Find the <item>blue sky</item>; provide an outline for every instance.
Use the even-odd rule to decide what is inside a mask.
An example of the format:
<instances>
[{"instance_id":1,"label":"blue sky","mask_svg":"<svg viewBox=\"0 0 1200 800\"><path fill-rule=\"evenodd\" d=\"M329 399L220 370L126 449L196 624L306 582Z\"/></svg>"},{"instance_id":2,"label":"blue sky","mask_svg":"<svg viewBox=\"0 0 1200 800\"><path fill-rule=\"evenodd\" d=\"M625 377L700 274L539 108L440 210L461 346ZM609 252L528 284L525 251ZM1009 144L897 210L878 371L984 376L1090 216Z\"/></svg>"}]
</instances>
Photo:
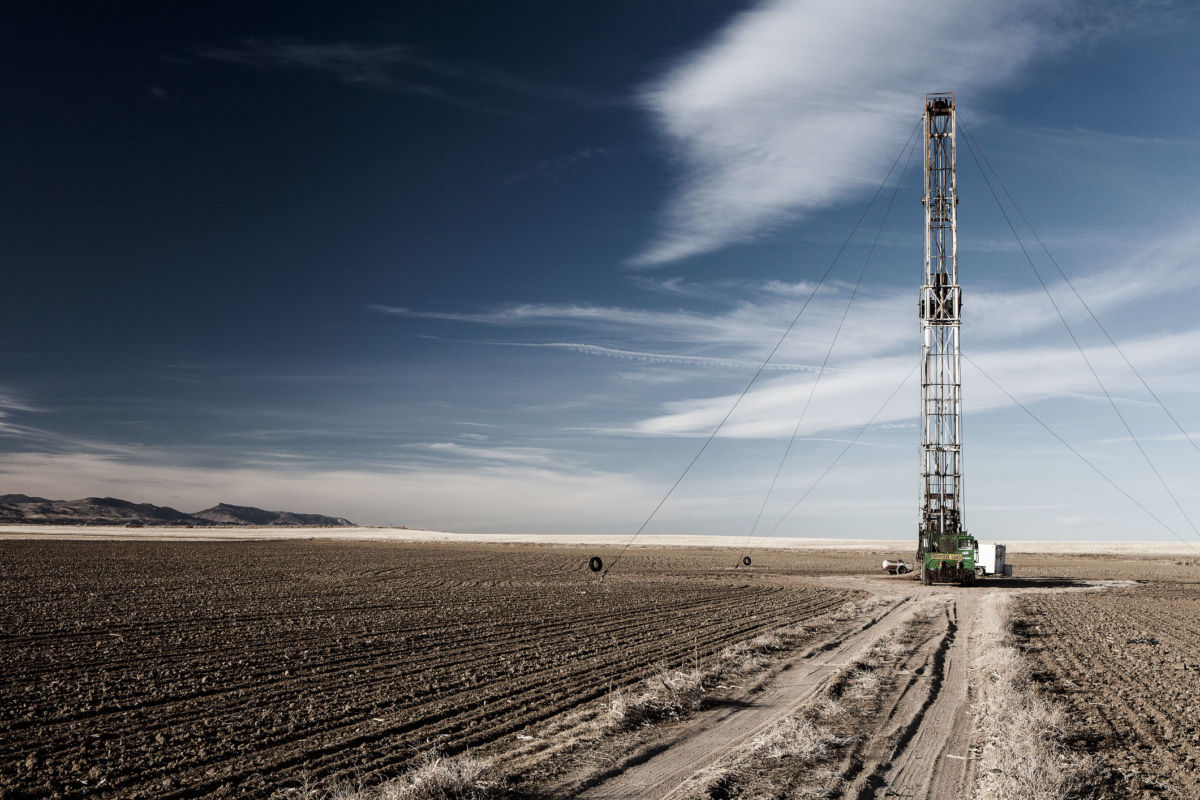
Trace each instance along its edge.
<instances>
[{"instance_id":1,"label":"blue sky","mask_svg":"<svg viewBox=\"0 0 1200 800\"><path fill-rule=\"evenodd\" d=\"M1077 288L1185 429L1200 441L1200 298L1198 13L1185 3L690 2L682 3L464 3L122 5L117 13L87 5L5 7L3 30L9 113L1 129L7 190L0 215L7 281L0 373L0 466L6 491L67 498L107 494L194 511L220 501L344 515L361 522L468 531L627 532L637 528L730 407L832 260L918 120L925 91L956 90L963 121ZM816 490L786 519L779 521L914 367L920 350L916 300L921 274L920 154L898 181L894 175L810 307L719 436L647 531L747 534L878 230L878 242L763 520L777 535L908 537L916 528L918 390L912 377ZM960 140L960 272L965 294L963 348L971 358L1180 536L1200 541L1140 455L1067 336ZM969 365L964 370L967 527L984 539L1172 539L1172 535L1098 477ZM1109 390L1187 514L1200 521L1199 453L1153 403L1027 235L1031 253Z\"/></svg>"}]
</instances>

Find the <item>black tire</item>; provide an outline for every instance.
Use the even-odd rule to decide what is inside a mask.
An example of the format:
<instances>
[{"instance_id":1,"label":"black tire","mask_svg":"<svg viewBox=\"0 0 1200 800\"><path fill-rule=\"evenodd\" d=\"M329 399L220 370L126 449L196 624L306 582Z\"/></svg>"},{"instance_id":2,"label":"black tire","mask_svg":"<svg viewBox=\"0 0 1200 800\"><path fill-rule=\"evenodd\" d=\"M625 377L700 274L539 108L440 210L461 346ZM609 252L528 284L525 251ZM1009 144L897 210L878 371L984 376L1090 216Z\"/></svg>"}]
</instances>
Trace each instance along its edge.
<instances>
[{"instance_id":1,"label":"black tire","mask_svg":"<svg viewBox=\"0 0 1200 800\"><path fill-rule=\"evenodd\" d=\"M752 562L751 563L751 558L748 556L744 556L742 560L742 564L746 566L750 566Z\"/></svg>"},{"instance_id":2,"label":"black tire","mask_svg":"<svg viewBox=\"0 0 1200 800\"><path fill-rule=\"evenodd\" d=\"M922 584L926 586L932 585L933 581L931 572L923 566L920 569L920 573Z\"/></svg>"},{"instance_id":3,"label":"black tire","mask_svg":"<svg viewBox=\"0 0 1200 800\"><path fill-rule=\"evenodd\" d=\"M592 572L600 572L603 568L603 562L601 558L597 556L592 556L587 565Z\"/></svg>"},{"instance_id":4,"label":"black tire","mask_svg":"<svg viewBox=\"0 0 1200 800\"><path fill-rule=\"evenodd\" d=\"M985 577L985 568L981 566L977 566L974 571L976 578L981 578Z\"/></svg>"},{"instance_id":5,"label":"black tire","mask_svg":"<svg viewBox=\"0 0 1200 800\"><path fill-rule=\"evenodd\" d=\"M902 575L907 574L909 571L907 567L903 565L901 565L896 568L896 575Z\"/></svg>"}]
</instances>

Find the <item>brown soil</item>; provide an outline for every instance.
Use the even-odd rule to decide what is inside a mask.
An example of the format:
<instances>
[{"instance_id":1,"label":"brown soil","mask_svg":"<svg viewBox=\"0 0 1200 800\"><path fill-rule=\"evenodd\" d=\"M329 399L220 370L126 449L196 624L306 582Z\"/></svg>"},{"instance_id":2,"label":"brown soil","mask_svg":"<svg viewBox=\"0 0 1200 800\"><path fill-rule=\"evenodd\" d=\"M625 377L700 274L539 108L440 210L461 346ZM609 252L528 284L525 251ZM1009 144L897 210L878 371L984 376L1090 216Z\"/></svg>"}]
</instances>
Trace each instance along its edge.
<instances>
[{"instance_id":1,"label":"brown soil","mask_svg":"<svg viewBox=\"0 0 1200 800\"><path fill-rule=\"evenodd\" d=\"M927 589L910 580L901 583L889 579L864 581L891 603L882 614L864 616L851 631L833 634L824 644L799 654L743 705L713 709L662 733L671 745L665 749L649 748L649 758L633 756L631 766L580 796L648 800L787 796L841 798L880 798L895 796L947 799L969 796L973 779L969 672L975 648L965 630L980 614L987 590L937 586ZM842 742L825 762L813 764L786 761L768 769L753 755L753 739L790 718L812 718L823 697L841 697L845 717L824 723ZM856 670L873 669L872 647L890 637L907 643L902 658L881 676L880 694L858 709L842 695L843 685ZM914 625L914 612L927 621Z\"/></svg>"},{"instance_id":2,"label":"brown soil","mask_svg":"<svg viewBox=\"0 0 1200 800\"><path fill-rule=\"evenodd\" d=\"M10 541L0 541L0 798L280 797L301 784L378 783L432 750L451 754L468 750L530 777L515 787L532 795L566 785L594 796L742 796L766 785L831 797L970 797L979 738L974 726L977 655L997 635L986 623L996 598L1015 592L1020 641L1038 672L1081 724L1071 745L1095 753L1103 765L1097 786L1111 797L1200 797L1197 680L1200 664L1200 565L1198 559L1022 555L1013 559L1019 578L969 588L933 586L878 572L885 551L778 551L756 554L751 569L735 567L740 554L726 549L632 549L603 583L585 567L591 551L568 546L320 542ZM607 738L594 748L577 733L594 728L610 692L668 668L697 666L728 645L805 622L811 638L690 717ZM907 642L881 677L879 694L852 712L832 760L784 775L754 765L750 743L772 725L813 711L885 637ZM1085 588L1083 578L1145 582ZM858 617L837 613L852 597L862 602ZM717 765L726 777L706 785L703 774ZM909 622L916 612L931 620L919 630Z\"/></svg>"},{"instance_id":3,"label":"brown soil","mask_svg":"<svg viewBox=\"0 0 1200 800\"><path fill-rule=\"evenodd\" d=\"M689 782L725 756L742 748L773 725L811 704L854 657L865 652L886 633L898 629L909 621L913 609L905 597L867 616L846 634L840 634L822 646L799 655L749 702L714 709L669 732L675 744L643 760L578 796L600 800L611 798L661 800L686 796L689 791Z\"/></svg>"},{"instance_id":4,"label":"brown soil","mask_svg":"<svg viewBox=\"0 0 1200 800\"><path fill-rule=\"evenodd\" d=\"M433 748L450 753L487 745L643 678L663 665L680 665L736 642L825 613L856 593L776 581L768 569L733 569L729 552L631 551L603 584L585 568L587 552L572 548L372 544L7 541L0 544L0 797L266 797L299 781L380 780ZM787 571L814 572L833 566L819 556L817 568L791 558Z\"/></svg>"},{"instance_id":5,"label":"brown soil","mask_svg":"<svg viewBox=\"0 0 1200 800\"><path fill-rule=\"evenodd\" d=\"M1100 765L1094 788L1102 798L1200 798L1200 631L1200 581L1193 565L1190 582L1155 581L1114 591L1040 595L1018 600L1018 641L1029 657L1039 678L1069 710L1076 727L1070 745L1098 757ZM1159 564L1161 571L1174 573L1178 564Z\"/></svg>"}]
</instances>

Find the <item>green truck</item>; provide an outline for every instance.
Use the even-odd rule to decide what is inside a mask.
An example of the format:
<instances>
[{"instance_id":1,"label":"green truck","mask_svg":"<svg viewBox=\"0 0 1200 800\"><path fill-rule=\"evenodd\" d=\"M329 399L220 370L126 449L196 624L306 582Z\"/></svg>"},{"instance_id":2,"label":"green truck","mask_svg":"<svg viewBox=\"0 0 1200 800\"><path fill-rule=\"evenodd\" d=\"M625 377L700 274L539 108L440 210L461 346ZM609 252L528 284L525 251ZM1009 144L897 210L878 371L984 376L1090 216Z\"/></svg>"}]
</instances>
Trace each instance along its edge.
<instances>
[{"instance_id":1,"label":"green truck","mask_svg":"<svg viewBox=\"0 0 1200 800\"><path fill-rule=\"evenodd\" d=\"M976 558L978 550L977 540L964 531L948 534L924 533L920 535L917 557L918 568L921 580L924 585L930 585L934 582L952 582L964 585L973 585L976 577Z\"/></svg>"}]
</instances>

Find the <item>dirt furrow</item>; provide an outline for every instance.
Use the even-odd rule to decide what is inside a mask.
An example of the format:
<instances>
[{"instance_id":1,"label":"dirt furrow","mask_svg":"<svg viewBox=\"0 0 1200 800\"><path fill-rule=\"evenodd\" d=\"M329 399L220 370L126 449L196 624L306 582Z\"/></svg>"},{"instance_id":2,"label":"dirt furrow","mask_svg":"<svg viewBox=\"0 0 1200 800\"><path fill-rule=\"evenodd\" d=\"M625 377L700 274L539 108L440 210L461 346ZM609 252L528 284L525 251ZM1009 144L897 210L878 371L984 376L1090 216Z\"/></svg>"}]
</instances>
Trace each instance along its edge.
<instances>
[{"instance_id":1,"label":"dirt furrow","mask_svg":"<svg viewBox=\"0 0 1200 800\"><path fill-rule=\"evenodd\" d=\"M932 632L909 654L899 668L900 674L907 674L907 679L897 683L896 688L881 704L880 712L865 740L857 744L843 761L838 782L826 787L828 795L864 800L891 795L891 788L887 782L888 774L897 759L909 745L923 722L927 711L937 698L945 678L945 656L956 634L948 605L936 600L933 605L922 604L936 620Z\"/></svg>"},{"instance_id":2,"label":"dirt furrow","mask_svg":"<svg viewBox=\"0 0 1200 800\"><path fill-rule=\"evenodd\" d=\"M43 741L52 745L56 740L54 730L56 725L63 729L62 738L73 736L73 723L92 718L92 732L103 733L105 729L127 727L129 717L162 706L163 727L175 727L203 716L209 724L220 725L226 722L219 709L228 708L226 715L242 717L249 696L255 707L280 708L307 684L316 686L336 679L339 691L329 699L362 706L362 692L402 676L409 685L421 681L421 673L406 661L377 661L368 656L344 659L346 665L335 671L302 673L292 676L263 676L235 685L168 698L141 702L125 708L104 708L92 713L64 719L28 721L23 726L37 724L43 729ZM497 676L483 677L438 684L436 689L407 691L397 709L375 706L362 714L362 719L395 713L398 709L417 707L427 698L436 698L439 704L470 707L492 704L488 686ZM836 604L833 600L799 604L798 610L774 609L767 615L748 614L755 622L744 626L725 624L720 631L708 630L703 645L710 652L768 626L810 616ZM699 644L699 638L685 632L664 638L656 628L629 631L621 644L628 647L652 640L659 643L662 658L673 659ZM468 662L449 660L441 664L436 674L456 673L479 664L494 664L498 658L516 663L547 644L544 638L539 646L529 646L513 652L502 647L482 649L475 645L477 657ZM574 651L572 662L586 666L571 675L603 668L605 654L620 652L605 642ZM531 683L547 686L545 675L562 670L557 666L538 671L523 671L516 676ZM603 635L584 630L579 638L602 641ZM343 726L352 726L363 721L352 714L348 720L343 717ZM143 726L142 734L153 737L159 727ZM636 682L642 673L630 674L620 684ZM560 643L556 643L557 651L572 652Z\"/></svg>"},{"instance_id":3,"label":"dirt furrow","mask_svg":"<svg viewBox=\"0 0 1200 800\"><path fill-rule=\"evenodd\" d=\"M878 776L879 790L865 796L883 796L885 792L897 796L935 800L960 798L971 791L971 747L972 722L969 712L969 672L974 660L974 641L965 631L975 627L983 600L979 592L960 592L950 601L948 629L944 647L935 656L932 667L931 702L918 717L916 727L908 733L886 771Z\"/></svg>"},{"instance_id":4,"label":"dirt furrow","mask_svg":"<svg viewBox=\"0 0 1200 800\"><path fill-rule=\"evenodd\" d=\"M842 666L867 649L881 637L903 625L912 610L906 603L900 603L837 643L790 661L779 675L745 707L721 708L703 713L677 733L672 745L578 795L595 800L633 799L654 800L677 797L686 791L688 781L723 756L740 748L771 725L793 713L820 693Z\"/></svg>"},{"instance_id":5,"label":"dirt furrow","mask_svg":"<svg viewBox=\"0 0 1200 800\"><path fill-rule=\"evenodd\" d=\"M531 681L533 688L518 691L510 684L485 687L489 695L481 696L478 687L450 697L440 697L437 705L423 717L411 718L400 725L377 724L371 713L339 717L337 723L309 728L305 737L261 742L253 760L239 757L222 762L233 778L243 781L260 772L274 772L301 765L311 775L321 779L369 775L409 761L432 741L445 753L479 745L552 717L561 712L600 697L614 687L634 684L657 668L652 665L631 671L625 658L618 655L603 663L586 665L567 674L544 681ZM785 622L768 618L753 626L728 629L719 635L718 647L741 640ZM694 650L685 636L676 647L660 652L663 663L682 663ZM397 748L394 743L401 738L416 744ZM346 762L347 751L355 753L354 761ZM422 709L405 709L411 714Z\"/></svg>"},{"instance_id":6,"label":"dirt furrow","mask_svg":"<svg viewBox=\"0 0 1200 800\"><path fill-rule=\"evenodd\" d=\"M265 798L306 772L335 779L398 769L426 751L485 745L647 675L658 661L678 664L769 629L812 618L842 603L852 592L782 584L753 575L673 559L630 557L626 574L599 587L576 550L569 557L500 548L333 546L317 543L235 543L7 542L0 546L1 701L8 714L0 725L0 792L29 797L96 798L206 797L227 794ZM74 575L73 590L62 592L61 575Z\"/></svg>"}]
</instances>

